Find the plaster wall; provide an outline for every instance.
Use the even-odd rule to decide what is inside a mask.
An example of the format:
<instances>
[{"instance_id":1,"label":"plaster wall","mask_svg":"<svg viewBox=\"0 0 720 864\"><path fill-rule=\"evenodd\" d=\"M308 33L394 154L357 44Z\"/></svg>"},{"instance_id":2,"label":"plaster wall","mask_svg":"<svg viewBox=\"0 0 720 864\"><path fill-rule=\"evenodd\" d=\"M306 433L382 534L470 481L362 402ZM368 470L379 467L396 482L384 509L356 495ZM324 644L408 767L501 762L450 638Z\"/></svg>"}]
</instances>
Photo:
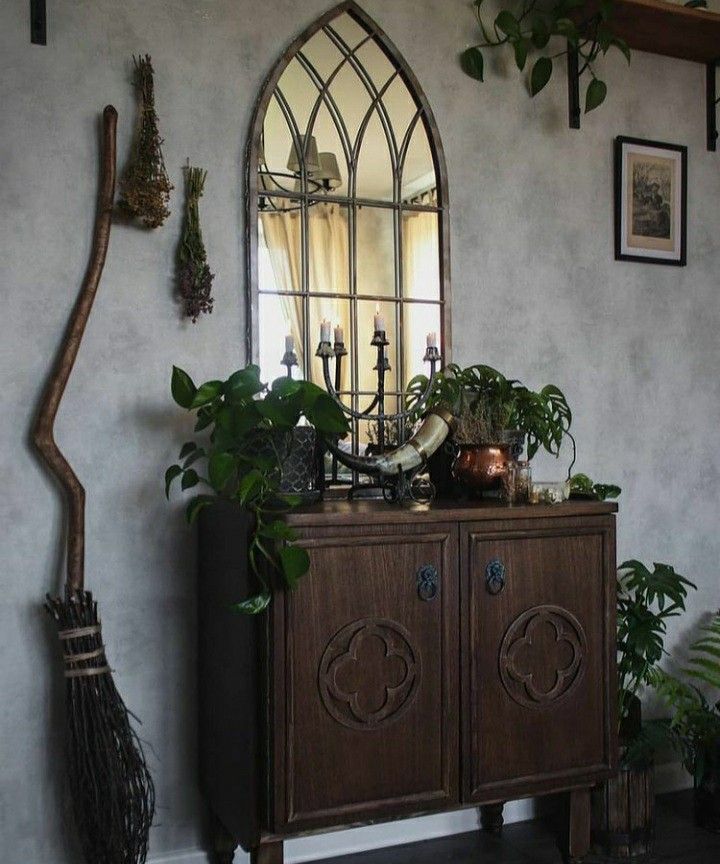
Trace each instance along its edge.
<instances>
[{"instance_id":1,"label":"plaster wall","mask_svg":"<svg viewBox=\"0 0 720 864\"><path fill-rule=\"evenodd\" d=\"M88 489L87 580L100 600L109 655L126 702L141 718L159 794L151 856L164 861L199 860L201 801L195 787L195 587L193 542L181 519L181 503L164 501L161 475L188 431L185 420L169 401L169 377L173 362L200 380L223 376L244 362L242 153L255 94L283 47L329 5L327 0L123 0L51 0L48 47L30 46L27 0L5 0L0 9L0 274L4 324L0 342L2 459L0 609L0 760L0 858L8 864L74 864L78 859L61 805L62 695L54 636L40 606L45 591L58 589L63 528L58 494L28 446L28 426L76 293L88 253L97 168L97 116L107 101L119 108L119 162L127 156L134 105L130 85L132 53L151 53L157 72L156 90L167 165L177 188L186 156L210 170L201 214L215 282L216 311L195 326L181 320L173 297L173 263L180 222L177 190L168 224L152 234L117 224L97 304L57 424L57 438ZM543 96L532 102L511 65L493 60L483 87L460 74L454 56L474 39L472 12L463 0L364 0L365 7L388 32L416 71L434 109L446 150L451 201L454 358L460 363L484 360L536 386L551 380L563 387L575 411L580 470L622 486L618 555L671 562L700 586L687 615L671 630L670 643L680 650L704 611L720 607L717 428L720 424L720 302L718 298L720 155L705 152L704 68L696 64L636 54L629 72L620 54L605 64L608 104L583 120L582 132L568 131L563 70ZM683 269L614 262L612 243L612 139L619 134L689 145L689 265ZM290 846L291 857L306 860L343 849L474 827L471 813L306 840Z\"/></svg>"}]
</instances>

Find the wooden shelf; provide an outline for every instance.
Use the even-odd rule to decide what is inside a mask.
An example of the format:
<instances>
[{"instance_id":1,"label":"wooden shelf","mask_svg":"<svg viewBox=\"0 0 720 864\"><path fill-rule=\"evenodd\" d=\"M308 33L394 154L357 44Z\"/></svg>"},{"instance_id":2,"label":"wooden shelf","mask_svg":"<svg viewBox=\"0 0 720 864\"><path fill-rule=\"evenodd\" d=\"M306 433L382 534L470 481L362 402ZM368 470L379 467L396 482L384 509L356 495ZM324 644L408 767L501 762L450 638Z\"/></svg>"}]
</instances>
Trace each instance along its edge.
<instances>
[{"instance_id":1,"label":"wooden shelf","mask_svg":"<svg viewBox=\"0 0 720 864\"><path fill-rule=\"evenodd\" d=\"M704 63L716 63L720 58L720 14L700 9L690 9L660 0L615 0L615 11L612 21L612 30L626 41L631 49Z\"/></svg>"}]
</instances>

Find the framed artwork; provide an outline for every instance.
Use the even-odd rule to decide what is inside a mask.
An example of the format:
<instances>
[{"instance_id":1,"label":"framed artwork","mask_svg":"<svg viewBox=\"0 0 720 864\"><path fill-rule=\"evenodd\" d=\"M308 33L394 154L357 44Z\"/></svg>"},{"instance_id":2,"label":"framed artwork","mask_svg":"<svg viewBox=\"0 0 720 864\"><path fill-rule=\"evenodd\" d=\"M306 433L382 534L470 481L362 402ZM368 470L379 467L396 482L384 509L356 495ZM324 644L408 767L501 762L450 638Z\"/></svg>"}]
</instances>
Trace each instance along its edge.
<instances>
[{"instance_id":1,"label":"framed artwork","mask_svg":"<svg viewBox=\"0 0 720 864\"><path fill-rule=\"evenodd\" d=\"M686 265L687 223L687 147L620 136L615 139L615 259L619 260L682 266Z\"/></svg>"}]
</instances>

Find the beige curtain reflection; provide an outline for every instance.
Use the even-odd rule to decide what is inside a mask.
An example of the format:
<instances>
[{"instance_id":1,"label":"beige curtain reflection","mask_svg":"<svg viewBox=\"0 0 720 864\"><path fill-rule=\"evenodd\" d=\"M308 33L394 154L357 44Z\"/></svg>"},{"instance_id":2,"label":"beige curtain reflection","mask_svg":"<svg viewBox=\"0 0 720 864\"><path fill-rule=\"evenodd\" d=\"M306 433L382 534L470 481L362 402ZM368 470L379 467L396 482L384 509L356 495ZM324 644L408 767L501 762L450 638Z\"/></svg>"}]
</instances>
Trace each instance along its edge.
<instances>
[{"instance_id":1,"label":"beige curtain reflection","mask_svg":"<svg viewBox=\"0 0 720 864\"><path fill-rule=\"evenodd\" d=\"M405 211L403 215L403 249L404 297L436 299L439 283L439 247L437 213L417 211ZM427 333L437 329L436 307L409 303L405 308L405 323L403 345L403 359L407 381L422 369L422 358L425 349ZM436 195L433 190L414 200L413 203L436 206Z\"/></svg>"},{"instance_id":2,"label":"beige curtain reflection","mask_svg":"<svg viewBox=\"0 0 720 864\"><path fill-rule=\"evenodd\" d=\"M348 295L348 225L346 211L335 204L316 203L308 209L309 292L314 293L334 293ZM282 291L302 292L302 239L301 214L299 210L285 212L265 211L260 214L265 241L267 246L277 290ZM311 347L315 345L319 337L321 321L325 318L344 329L346 346L350 336L349 303L333 298L311 298L309 320L305 323L309 330ZM283 309L290 323L290 331L294 337L299 362L303 367L303 296L280 296ZM322 368L319 360L311 356L309 365L311 381L322 384ZM343 366L343 389L349 388L350 376L348 357Z\"/></svg>"}]
</instances>

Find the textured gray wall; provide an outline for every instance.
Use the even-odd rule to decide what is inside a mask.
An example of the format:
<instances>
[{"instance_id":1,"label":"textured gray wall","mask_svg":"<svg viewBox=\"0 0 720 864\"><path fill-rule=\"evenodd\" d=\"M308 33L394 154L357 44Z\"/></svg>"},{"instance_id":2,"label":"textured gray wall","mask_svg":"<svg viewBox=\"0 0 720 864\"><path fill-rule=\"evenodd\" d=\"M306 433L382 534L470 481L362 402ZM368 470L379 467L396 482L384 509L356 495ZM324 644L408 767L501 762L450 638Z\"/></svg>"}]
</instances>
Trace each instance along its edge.
<instances>
[{"instance_id":1,"label":"textured gray wall","mask_svg":"<svg viewBox=\"0 0 720 864\"><path fill-rule=\"evenodd\" d=\"M157 70L157 98L168 168L177 186L186 156L210 170L202 214L210 259L217 272L215 313L195 326L180 321L172 296L173 255L179 227L177 192L170 223L153 234L116 226L104 280L57 426L58 439L88 489L88 581L100 598L111 660L127 704L142 717L159 794L154 856L198 846L200 801L195 789L194 578L192 543L179 518L179 504L167 507L160 477L184 436L184 423L170 403L167 386L172 363L187 367L197 378L221 376L243 363L243 308L241 159L252 106L261 81L286 43L329 5L327 0L123 0L51 0L47 48L29 45L28 0L5 0L0 11L0 87L3 117L0 129L0 283L3 287L2 383L2 571L0 575L0 747L0 857L8 864L64 864L75 861L58 803L61 756L60 674L51 629L39 606L45 591L58 587L62 523L58 495L28 447L27 433L40 388L60 338L86 261L95 192L97 115L107 101L118 107L120 163L127 153L133 107L130 83L130 54L150 51ZM496 68L482 89L458 72L453 55L472 39L472 17L465 0L366 0L365 6L395 40L424 85L443 135L450 175L455 358L460 362L485 360L535 385L551 380L563 386L575 410L581 469L623 486L619 555L671 561L704 588L671 640L681 644L703 610L720 606L716 428L720 425L720 326L718 226L720 156L705 152L704 69L698 65L636 54L629 74L621 57L607 63L610 100L575 133L566 128L565 80L561 74L542 99L530 102L513 68ZM613 262L611 142L620 133L689 145L689 267L682 269ZM326 847L316 839L297 854L311 854ZM406 829L400 824L385 836L398 840Z\"/></svg>"}]
</instances>

